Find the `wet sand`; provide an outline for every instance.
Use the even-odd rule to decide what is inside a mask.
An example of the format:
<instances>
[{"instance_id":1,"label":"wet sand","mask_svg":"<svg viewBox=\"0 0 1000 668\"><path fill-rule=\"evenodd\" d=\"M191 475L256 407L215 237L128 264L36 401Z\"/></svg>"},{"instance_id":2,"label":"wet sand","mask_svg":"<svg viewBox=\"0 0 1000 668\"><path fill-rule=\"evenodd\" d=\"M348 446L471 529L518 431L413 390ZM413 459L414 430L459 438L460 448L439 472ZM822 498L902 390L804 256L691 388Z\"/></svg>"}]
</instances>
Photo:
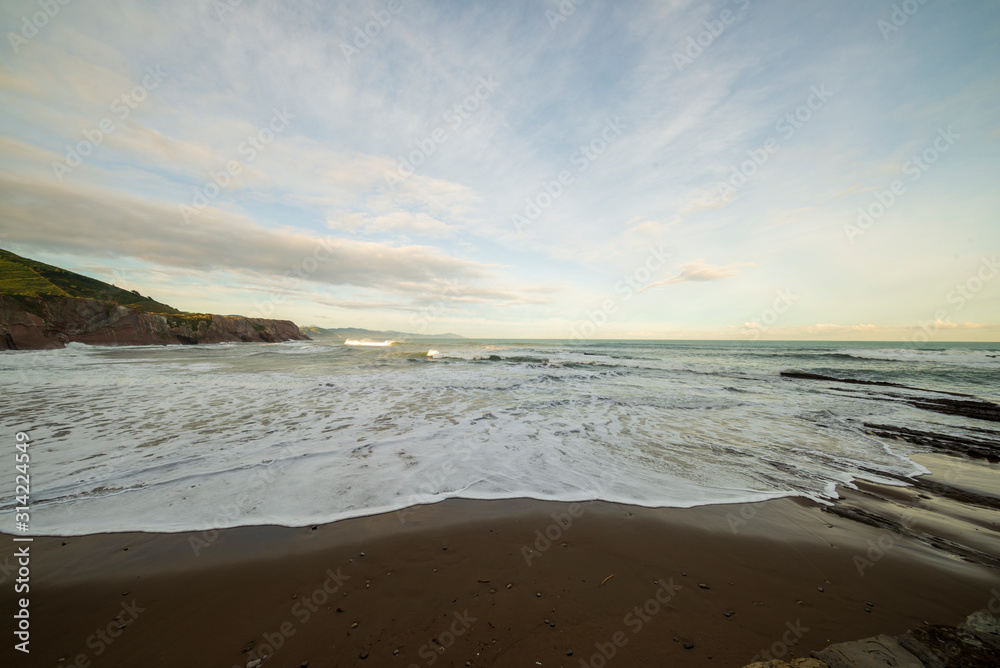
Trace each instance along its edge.
<instances>
[{"instance_id":1,"label":"wet sand","mask_svg":"<svg viewBox=\"0 0 1000 668\"><path fill-rule=\"evenodd\" d=\"M305 528L251 527L187 534L117 534L35 539L31 546L31 654L15 652L9 639L0 653L2 666L244 666L265 655L264 666L574 666L742 666L754 659L801 657L830 644L883 633L896 634L925 623L958 624L970 611L988 607L1000 612L1000 572L990 560L1000 555L1000 465L929 454L922 462L936 472L921 489L868 484L844 490L836 507L865 511L838 515L802 499L688 509L650 509L600 502L572 504L528 500L482 501L452 500L395 513ZM5 573L0 593L4 611L14 610L13 575ZM1 536L0 563L13 564L11 538ZM961 488L969 497L948 498Z\"/></svg>"}]
</instances>

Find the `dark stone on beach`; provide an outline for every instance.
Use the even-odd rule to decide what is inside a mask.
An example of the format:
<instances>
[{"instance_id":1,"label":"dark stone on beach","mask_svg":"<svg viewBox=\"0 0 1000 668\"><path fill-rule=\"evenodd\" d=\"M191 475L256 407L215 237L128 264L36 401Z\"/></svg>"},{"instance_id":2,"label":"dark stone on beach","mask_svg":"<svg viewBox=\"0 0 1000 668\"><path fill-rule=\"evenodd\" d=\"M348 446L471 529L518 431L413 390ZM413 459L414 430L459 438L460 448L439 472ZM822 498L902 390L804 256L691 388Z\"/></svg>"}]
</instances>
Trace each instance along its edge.
<instances>
[{"instance_id":1,"label":"dark stone on beach","mask_svg":"<svg viewBox=\"0 0 1000 668\"><path fill-rule=\"evenodd\" d=\"M874 607L875 604L873 602L866 600L864 602L865 605L870 607Z\"/></svg>"},{"instance_id":2,"label":"dark stone on beach","mask_svg":"<svg viewBox=\"0 0 1000 668\"><path fill-rule=\"evenodd\" d=\"M872 399L902 400L919 409L989 421L1000 422L1000 405L976 399L967 394L939 391L933 393L969 398L960 400L947 398L925 397L915 397L907 395L886 393L882 396L871 395ZM882 381L873 381L839 378L804 372L785 371L780 373L781 377L806 380L813 380L872 386L890 387L927 392L931 390Z\"/></svg>"},{"instance_id":3,"label":"dark stone on beach","mask_svg":"<svg viewBox=\"0 0 1000 668\"><path fill-rule=\"evenodd\" d=\"M360 551L359 556L364 557L366 556L366 554L365 552L361 552Z\"/></svg>"},{"instance_id":4,"label":"dark stone on beach","mask_svg":"<svg viewBox=\"0 0 1000 668\"><path fill-rule=\"evenodd\" d=\"M312 525L311 530L316 531L314 530L318 530L318 526L313 526Z\"/></svg>"},{"instance_id":5,"label":"dark stone on beach","mask_svg":"<svg viewBox=\"0 0 1000 668\"><path fill-rule=\"evenodd\" d=\"M543 595L539 592L536 592L536 597L540 597Z\"/></svg>"},{"instance_id":6,"label":"dark stone on beach","mask_svg":"<svg viewBox=\"0 0 1000 668\"><path fill-rule=\"evenodd\" d=\"M694 647L693 643L688 642L684 642L683 645L684 649L689 650L693 648Z\"/></svg>"},{"instance_id":7,"label":"dark stone on beach","mask_svg":"<svg viewBox=\"0 0 1000 668\"><path fill-rule=\"evenodd\" d=\"M567 657L568 656L572 656L573 655L573 651L570 649L569 648L566 652Z\"/></svg>"},{"instance_id":8,"label":"dark stone on beach","mask_svg":"<svg viewBox=\"0 0 1000 668\"><path fill-rule=\"evenodd\" d=\"M353 624L352 622L351 628L357 628L358 624L358 622L354 622Z\"/></svg>"},{"instance_id":9,"label":"dark stone on beach","mask_svg":"<svg viewBox=\"0 0 1000 668\"><path fill-rule=\"evenodd\" d=\"M363 650L360 654L360 657L362 660L367 659L367 658L369 654L367 650Z\"/></svg>"},{"instance_id":10,"label":"dark stone on beach","mask_svg":"<svg viewBox=\"0 0 1000 668\"><path fill-rule=\"evenodd\" d=\"M679 642L679 638L677 637L673 637L673 641L675 642Z\"/></svg>"},{"instance_id":11,"label":"dark stone on beach","mask_svg":"<svg viewBox=\"0 0 1000 668\"><path fill-rule=\"evenodd\" d=\"M832 506L824 507L822 511L911 538L971 562L982 564L1000 569L1000 560L997 556L924 531L915 526L908 527L891 518L846 504L839 503ZM884 473L886 477L896 478L918 489L925 488L931 489L931 493L962 503L993 509L1000 509L1000 500L968 492L943 484L925 480L923 477L911 478Z\"/></svg>"},{"instance_id":12,"label":"dark stone on beach","mask_svg":"<svg viewBox=\"0 0 1000 668\"><path fill-rule=\"evenodd\" d=\"M710 589L710 586L706 584L702 583L700 583L698 584L699 588L706 589L706 590Z\"/></svg>"},{"instance_id":13,"label":"dark stone on beach","mask_svg":"<svg viewBox=\"0 0 1000 668\"><path fill-rule=\"evenodd\" d=\"M729 617L733 617L731 616L735 615L735 611L731 610L728 610L724 612L724 616L728 618Z\"/></svg>"},{"instance_id":14,"label":"dark stone on beach","mask_svg":"<svg viewBox=\"0 0 1000 668\"><path fill-rule=\"evenodd\" d=\"M1000 441L988 438L987 435L994 436L995 432L970 428L965 430L968 435L948 434L917 430L899 426L869 423L865 422L864 426L866 433L880 438L897 439L929 448L933 451L951 455L962 455L979 459L985 459L992 463L1000 462ZM983 436L979 437L980 432Z\"/></svg>"},{"instance_id":15,"label":"dark stone on beach","mask_svg":"<svg viewBox=\"0 0 1000 668\"><path fill-rule=\"evenodd\" d=\"M813 373L790 371L784 371L779 374L782 377L797 379L845 383L850 384L889 387L922 391L932 391L920 388L884 381L874 381L846 378L839 378ZM943 394L947 394L955 396L969 397L973 395L959 393L939 391L934 391Z\"/></svg>"},{"instance_id":16,"label":"dark stone on beach","mask_svg":"<svg viewBox=\"0 0 1000 668\"><path fill-rule=\"evenodd\" d=\"M400 651L399 649L394 649L393 651L393 655L399 655Z\"/></svg>"},{"instance_id":17,"label":"dark stone on beach","mask_svg":"<svg viewBox=\"0 0 1000 668\"><path fill-rule=\"evenodd\" d=\"M866 613L870 613L872 612L871 608L867 607L865 607L864 610Z\"/></svg>"},{"instance_id":18,"label":"dark stone on beach","mask_svg":"<svg viewBox=\"0 0 1000 668\"><path fill-rule=\"evenodd\" d=\"M818 586L817 589L820 593L825 592L824 591L823 587Z\"/></svg>"},{"instance_id":19,"label":"dark stone on beach","mask_svg":"<svg viewBox=\"0 0 1000 668\"><path fill-rule=\"evenodd\" d=\"M686 572L682 572L681 575L685 577L687 576L687 573Z\"/></svg>"},{"instance_id":20,"label":"dark stone on beach","mask_svg":"<svg viewBox=\"0 0 1000 668\"><path fill-rule=\"evenodd\" d=\"M812 657L826 662L831 668L852 667L858 668L894 665L938 667L946 665L967 668L988 668L1000 665L1000 618L984 609L971 614L960 627L929 625L908 631L896 637L881 635L856 641L831 645L820 651L812 653Z\"/></svg>"}]
</instances>

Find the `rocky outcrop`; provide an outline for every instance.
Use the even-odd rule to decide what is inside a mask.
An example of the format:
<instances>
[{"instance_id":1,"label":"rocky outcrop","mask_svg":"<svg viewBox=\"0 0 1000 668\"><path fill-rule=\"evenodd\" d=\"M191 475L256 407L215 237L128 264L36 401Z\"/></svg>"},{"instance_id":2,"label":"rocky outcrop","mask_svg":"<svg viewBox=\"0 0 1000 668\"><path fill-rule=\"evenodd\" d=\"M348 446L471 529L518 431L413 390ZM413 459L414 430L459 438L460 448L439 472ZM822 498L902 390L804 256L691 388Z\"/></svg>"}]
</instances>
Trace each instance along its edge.
<instances>
[{"instance_id":1,"label":"rocky outcrop","mask_svg":"<svg viewBox=\"0 0 1000 668\"><path fill-rule=\"evenodd\" d=\"M20 350L62 348L71 341L95 345L151 345L235 342L277 342L289 340L309 340L292 321L202 314L167 314L149 313L102 300L70 297L38 297L0 294L0 350Z\"/></svg>"},{"instance_id":2,"label":"rocky outcrop","mask_svg":"<svg viewBox=\"0 0 1000 668\"><path fill-rule=\"evenodd\" d=\"M879 393L865 393L868 398L897 402L902 401L920 409L946 414L997 422L1000 422L1000 406L991 402L980 400L967 394L925 389L883 381L871 381L847 378L838 378L810 373L791 371L782 371L780 377L802 380L815 380L857 385L892 387L923 392L963 397L968 397L968 399L953 399L945 397L919 397L883 391Z\"/></svg>"},{"instance_id":3,"label":"rocky outcrop","mask_svg":"<svg viewBox=\"0 0 1000 668\"><path fill-rule=\"evenodd\" d=\"M786 662L777 660L750 664L744 668L951 668L992 668L1000 665L1000 618L985 609L971 614L960 627L928 626L908 631L897 637L882 635L862 640L831 645L821 651L812 653L812 658L801 658Z\"/></svg>"}]
</instances>

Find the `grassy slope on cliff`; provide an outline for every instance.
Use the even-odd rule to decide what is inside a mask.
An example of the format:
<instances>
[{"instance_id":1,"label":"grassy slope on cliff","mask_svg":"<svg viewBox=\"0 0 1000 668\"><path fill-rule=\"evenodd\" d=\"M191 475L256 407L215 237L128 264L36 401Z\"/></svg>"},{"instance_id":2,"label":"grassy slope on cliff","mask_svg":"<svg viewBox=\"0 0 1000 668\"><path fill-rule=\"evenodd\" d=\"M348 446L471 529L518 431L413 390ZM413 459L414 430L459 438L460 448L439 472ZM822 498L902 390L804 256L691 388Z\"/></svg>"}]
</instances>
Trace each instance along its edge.
<instances>
[{"instance_id":1,"label":"grassy slope on cliff","mask_svg":"<svg viewBox=\"0 0 1000 668\"><path fill-rule=\"evenodd\" d=\"M184 312L152 299L89 277L19 256L0 249L0 293L18 296L35 296L42 297L46 295L98 299L134 308L144 312L168 314L184 314Z\"/></svg>"}]
</instances>

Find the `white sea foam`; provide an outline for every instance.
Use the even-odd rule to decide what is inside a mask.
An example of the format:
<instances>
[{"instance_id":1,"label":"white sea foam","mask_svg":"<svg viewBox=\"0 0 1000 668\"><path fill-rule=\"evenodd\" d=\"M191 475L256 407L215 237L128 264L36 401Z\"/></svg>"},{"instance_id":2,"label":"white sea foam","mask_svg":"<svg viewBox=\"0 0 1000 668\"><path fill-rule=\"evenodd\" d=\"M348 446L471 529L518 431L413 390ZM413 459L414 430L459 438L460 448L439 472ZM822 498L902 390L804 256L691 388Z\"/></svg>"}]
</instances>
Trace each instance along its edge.
<instances>
[{"instance_id":1,"label":"white sea foam","mask_svg":"<svg viewBox=\"0 0 1000 668\"><path fill-rule=\"evenodd\" d=\"M405 343L366 350L323 342L107 349L74 345L59 351L0 354L3 423L32 435L32 533L68 535L117 530L193 530L252 524L304 525L391 510L456 496L486 499L525 497L566 501L596 499L653 506L685 506L758 500L794 494L822 500L853 478L926 472L906 457L912 446L880 441L859 428L863 421L960 431L963 418L930 414L903 403L867 400L853 392L835 392L822 383L792 383L776 374L787 363L776 353L763 359L737 351L665 348L629 348L465 343L443 346L440 352ZM14 489L10 467L0 473L4 489Z\"/></svg>"}]
</instances>

